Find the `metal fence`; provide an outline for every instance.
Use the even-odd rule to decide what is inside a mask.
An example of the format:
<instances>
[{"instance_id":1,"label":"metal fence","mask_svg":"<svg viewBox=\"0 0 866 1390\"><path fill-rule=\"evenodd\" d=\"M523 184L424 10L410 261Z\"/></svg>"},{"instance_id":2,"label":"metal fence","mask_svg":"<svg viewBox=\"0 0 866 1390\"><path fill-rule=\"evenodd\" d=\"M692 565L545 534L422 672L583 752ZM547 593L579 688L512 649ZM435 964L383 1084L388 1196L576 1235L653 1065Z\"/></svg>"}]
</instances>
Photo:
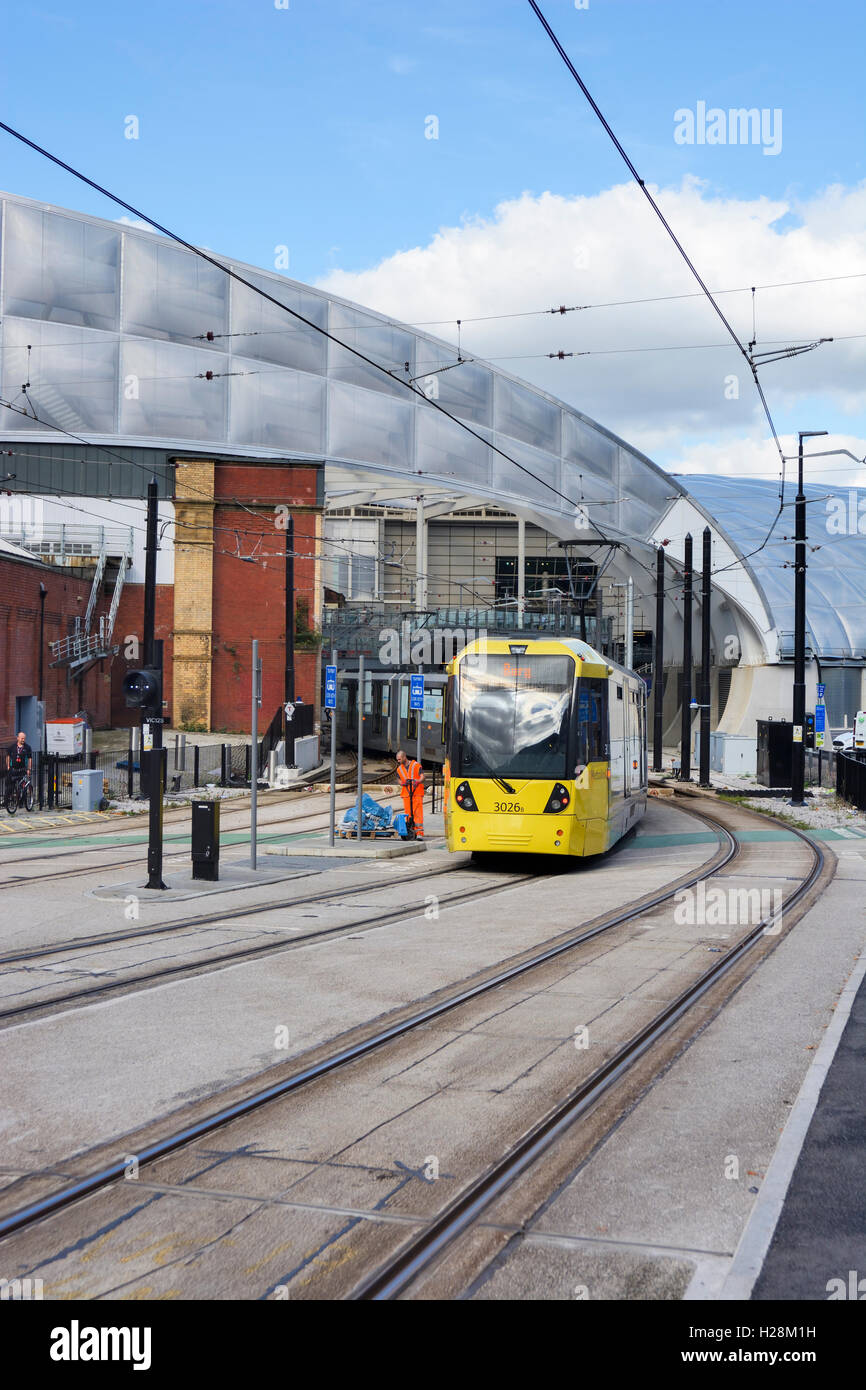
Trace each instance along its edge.
<instances>
[{"instance_id":1,"label":"metal fence","mask_svg":"<svg viewBox=\"0 0 866 1390\"><path fill-rule=\"evenodd\" d=\"M839 797L851 803L861 810L866 810L866 758L855 753L837 753L836 764L836 790Z\"/></svg>"},{"instance_id":2,"label":"metal fence","mask_svg":"<svg viewBox=\"0 0 866 1390\"><path fill-rule=\"evenodd\" d=\"M84 559L96 559L103 553L111 557L134 554L134 533L132 527L110 527L79 524L45 524L41 523L2 530L3 537L27 549L45 559L63 563Z\"/></svg>"},{"instance_id":3,"label":"metal fence","mask_svg":"<svg viewBox=\"0 0 866 1390\"><path fill-rule=\"evenodd\" d=\"M71 757L43 753L33 774L34 800L40 809L71 809L73 802L73 780L75 774L89 769L103 772L104 797L109 800L133 799L148 794L141 776L142 761L138 752L115 750ZM215 744L187 746L183 751L171 744L166 749L166 792L187 791L212 785L227 787L249 785L251 746L247 744ZM0 806L5 796L7 774L0 769Z\"/></svg>"},{"instance_id":4,"label":"metal fence","mask_svg":"<svg viewBox=\"0 0 866 1390\"><path fill-rule=\"evenodd\" d=\"M805 780L807 786L829 787L833 785L837 760L839 755L832 747L818 750L810 749L805 749Z\"/></svg>"},{"instance_id":5,"label":"metal fence","mask_svg":"<svg viewBox=\"0 0 866 1390\"><path fill-rule=\"evenodd\" d=\"M142 760L138 751L120 750L65 757L55 754L44 754L37 760L33 776L34 800L40 809L71 809L73 800L73 779L75 774L89 769L103 772L104 798L111 800L125 800L147 795L146 778L146 754L144 759L145 783L142 782ZM165 747L167 793L184 792L209 786L232 787L249 787L251 779L252 747L250 742L194 744L178 736ZM0 767L0 807L5 796L7 773ZM267 756L261 756L260 746L259 778L267 772ZM309 708L309 722L312 729L313 707L300 706L304 714Z\"/></svg>"}]
</instances>

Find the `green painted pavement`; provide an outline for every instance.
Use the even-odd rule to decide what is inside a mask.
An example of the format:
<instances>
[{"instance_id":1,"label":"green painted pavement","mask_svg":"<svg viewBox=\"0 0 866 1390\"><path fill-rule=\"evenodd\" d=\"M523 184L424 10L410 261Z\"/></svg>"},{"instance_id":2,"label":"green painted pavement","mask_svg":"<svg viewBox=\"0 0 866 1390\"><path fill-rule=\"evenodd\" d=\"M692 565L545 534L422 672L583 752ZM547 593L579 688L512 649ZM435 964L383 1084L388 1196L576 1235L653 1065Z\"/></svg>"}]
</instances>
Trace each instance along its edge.
<instances>
[{"instance_id":1,"label":"green painted pavement","mask_svg":"<svg viewBox=\"0 0 866 1390\"><path fill-rule=\"evenodd\" d=\"M657 835L636 834L634 843L644 848L666 847L679 845L717 842L718 837L710 832L689 832L677 834ZM797 838L794 831L782 827L763 830L740 830L736 832L738 840L743 843L778 842ZM854 841L866 839L866 832L853 828L840 830L833 828L821 828L808 832L812 838L821 841Z\"/></svg>"},{"instance_id":2,"label":"green painted pavement","mask_svg":"<svg viewBox=\"0 0 866 1390\"><path fill-rule=\"evenodd\" d=\"M138 834L62 837L22 837L0 842L0 854L4 845L17 849L24 847L34 850L47 847L62 848L80 848L108 846L120 848L148 844L148 835ZM638 832L633 843L642 848L672 847L685 845L717 843L719 837L709 831L663 834L646 834ZM736 832L741 843L778 842L795 838L794 831L781 827ZM866 832L854 827L841 829L823 828L810 832L813 838L822 841L866 840ZM281 843L306 839L315 841L327 835L327 829L317 832L298 832L278 834L259 833L258 840L262 843ZM249 831L227 832L221 836L221 845L231 846L249 844ZM190 835L185 832L180 834L168 834L164 836L164 844L190 845Z\"/></svg>"},{"instance_id":3,"label":"green painted pavement","mask_svg":"<svg viewBox=\"0 0 866 1390\"><path fill-rule=\"evenodd\" d=\"M106 845L120 848L148 844L148 834L131 836L120 836L108 835L67 838L32 838L11 840L0 843L0 852L7 842L11 848L38 848L48 846L58 848L98 846ZM310 838L309 832L298 832L276 835L259 832L257 840L278 843L301 838ZM249 832L227 832L220 837L220 845L249 844ZM190 834L164 835L163 843L190 844ZM0 868L3 861L0 857Z\"/></svg>"}]
</instances>

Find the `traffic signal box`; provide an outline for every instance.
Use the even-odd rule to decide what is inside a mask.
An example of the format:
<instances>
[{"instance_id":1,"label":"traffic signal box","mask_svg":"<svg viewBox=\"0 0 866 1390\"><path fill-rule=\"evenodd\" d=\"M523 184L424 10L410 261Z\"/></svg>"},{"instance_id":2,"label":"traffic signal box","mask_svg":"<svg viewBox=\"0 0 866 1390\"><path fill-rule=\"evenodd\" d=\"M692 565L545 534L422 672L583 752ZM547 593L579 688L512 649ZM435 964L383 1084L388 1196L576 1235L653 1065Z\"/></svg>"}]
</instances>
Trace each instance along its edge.
<instances>
[{"instance_id":1,"label":"traffic signal box","mask_svg":"<svg viewBox=\"0 0 866 1390\"><path fill-rule=\"evenodd\" d=\"M123 679L123 693L128 707L140 709L143 713L157 716L162 714L162 671L157 667L145 667L145 668L129 671Z\"/></svg>"}]
</instances>

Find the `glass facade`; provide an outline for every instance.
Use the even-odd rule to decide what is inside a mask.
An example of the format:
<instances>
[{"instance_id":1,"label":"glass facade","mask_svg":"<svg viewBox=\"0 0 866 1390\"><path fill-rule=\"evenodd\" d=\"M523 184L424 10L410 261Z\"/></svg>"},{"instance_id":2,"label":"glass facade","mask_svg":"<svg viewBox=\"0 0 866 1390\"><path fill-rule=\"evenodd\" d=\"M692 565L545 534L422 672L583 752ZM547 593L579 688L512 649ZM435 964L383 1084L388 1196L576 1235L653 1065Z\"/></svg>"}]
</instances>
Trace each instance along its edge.
<instances>
[{"instance_id":1,"label":"glass facade","mask_svg":"<svg viewBox=\"0 0 866 1390\"><path fill-rule=\"evenodd\" d=\"M857 515L862 491L806 483L804 490L807 500L807 637L817 655L829 659L862 658L866 651L866 517ZM747 567L762 589L780 636L781 654L789 659L793 656L794 609L793 552L795 479L788 481L785 499L787 505L769 543L758 551L779 508L779 485L774 481L687 475L683 479L690 493L735 542L742 554L749 555Z\"/></svg>"},{"instance_id":2,"label":"glass facade","mask_svg":"<svg viewBox=\"0 0 866 1390\"><path fill-rule=\"evenodd\" d=\"M5 295L4 316L8 314L111 331L118 327L121 232L81 219L64 216L7 200L3 218Z\"/></svg>"},{"instance_id":3,"label":"glass facade","mask_svg":"<svg viewBox=\"0 0 866 1390\"><path fill-rule=\"evenodd\" d=\"M363 473L365 489L405 477L407 499L418 494L420 480L430 493L462 494L520 512L561 538L590 537L597 521L601 535L648 542L675 496L692 490L742 554L756 549L772 517L776 485L745 480L687 478L680 485L637 452L563 402L482 362L458 362L455 346L286 278L225 259L225 265L280 302L274 305L206 261L154 233L8 196L1 198L0 394L28 414L0 407L0 436L50 441L55 452L72 434L110 441L115 449L196 447L268 457L316 457ZM866 605L862 597L866 541L857 518L844 535L829 533L809 561L810 622L815 648L829 656L861 655L866 647ZM781 631L793 628L791 587L774 542L747 562ZM480 438L471 436L457 421L467 422ZM348 346L372 359L362 363Z\"/></svg>"},{"instance_id":4,"label":"glass facade","mask_svg":"<svg viewBox=\"0 0 866 1390\"><path fill-rule=\"evenodd\" d=\"M7 399L16 398L25 379L43 425L3 409L0 431L36 434L46 426L164 447L191 443L281 456L319 456L377 471L405 474L415 492L419 475L435 487L452 489L456 483L502 505L526 503L546 515L559 534L569 536L580 500L588 517L616 530L620 472L627 455L630 476L654 475L629 491L631 514L642 536L648 534L658 514L654 507L670 486L649 464L564 403L479 361L458 362L454 346L274 273L218 258L230 269L279 302L275 305L194 254L146 230L8 197L0 199L2 247L0 388ZM438 410L436 404L480 433L476 439ZM371 359L370 365L352 354L351 346Z\"/></svg>"}]
</instances>

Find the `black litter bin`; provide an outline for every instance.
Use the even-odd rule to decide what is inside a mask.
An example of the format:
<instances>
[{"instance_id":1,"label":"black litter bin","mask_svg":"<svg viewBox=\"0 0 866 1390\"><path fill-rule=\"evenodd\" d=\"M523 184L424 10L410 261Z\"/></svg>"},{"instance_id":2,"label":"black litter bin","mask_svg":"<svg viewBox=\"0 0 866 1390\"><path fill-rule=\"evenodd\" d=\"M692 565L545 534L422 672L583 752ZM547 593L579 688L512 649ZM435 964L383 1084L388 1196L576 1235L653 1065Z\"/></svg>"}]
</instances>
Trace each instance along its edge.
<instances>
[{"instance_id":1,"label":"black litter bin","mask_svg":"<svg viewBox=\"0 0 866 1390\"><path fill-rule=\"evenodd\" d=\"M790 721L760 720L757 723L757 780L761 785L771 788L791 788L793 740L793 725Z\"/></svg>"},{"instance_id":2,"label":"black litter bin","mask_svg":"<svg viewBox=\"0 0 866 1390\"><path fill-rule=\"evenodd\" d=\"M191 840L192 844L192 878L212 881L219 880L219 842L220 800L195 800L191 802L192 818Z\"/></svg>"}]
</instances>

